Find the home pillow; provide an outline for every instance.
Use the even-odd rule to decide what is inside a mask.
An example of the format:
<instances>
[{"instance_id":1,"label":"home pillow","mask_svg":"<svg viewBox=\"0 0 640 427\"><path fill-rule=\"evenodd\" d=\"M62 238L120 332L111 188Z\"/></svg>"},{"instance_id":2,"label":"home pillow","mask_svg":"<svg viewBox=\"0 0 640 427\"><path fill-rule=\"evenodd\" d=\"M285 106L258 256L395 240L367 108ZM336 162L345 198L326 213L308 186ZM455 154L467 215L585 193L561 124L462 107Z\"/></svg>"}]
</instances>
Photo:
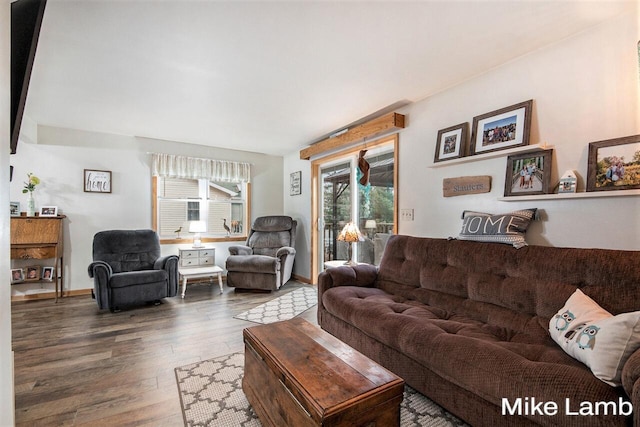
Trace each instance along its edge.
<instances>
[{"instance_id":1,"label":"home pillow","mask_svg":"<svg viewBox=\"0 0 640 427\"><path fill-rule=\"evenodd\" d=\"M633 352L640 348L640 311L625 313L614 316L602 308L594 301L578 289L569 298L565 304L549 322L549 331L552 338L566 353L588 366L596 377L608 384L614 386L621 386L621 373L624 365Z\"/></svg>"},{"instance_id":2,"label":"home pillow","mask_svg":"<svg viewBox=\"0 0 640 427\"><path fill-rule=\"evenodd\" d=\"M531 221L535 216L537 209L525 209L503 214L492 214L469 211L464 211L462 215L463 221L462 229L459 235L459 239L464 240L470 240L486 242L493 242L511 244L516 248L520 248L527 245L525 241L525 233Z\"/></svg>"}]
</instances>

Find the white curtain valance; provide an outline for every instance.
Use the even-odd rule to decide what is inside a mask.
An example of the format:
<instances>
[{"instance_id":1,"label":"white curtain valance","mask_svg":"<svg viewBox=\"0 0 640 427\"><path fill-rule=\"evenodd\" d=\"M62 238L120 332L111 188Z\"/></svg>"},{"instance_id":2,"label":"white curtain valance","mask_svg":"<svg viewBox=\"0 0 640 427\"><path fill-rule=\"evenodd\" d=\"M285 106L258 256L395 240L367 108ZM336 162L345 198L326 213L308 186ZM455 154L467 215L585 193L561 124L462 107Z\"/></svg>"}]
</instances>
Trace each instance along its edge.
<instances>
[{"instance_id":1,"label":"white curtain valance","mask_svg":"<svg viewBox=\"0 0 640 427\"><path fill-rule=\"evenodd\" d=\"M250 163L197 158L176 155L152 153L152 175L171 178L207 179L214 181L241 182L250 182Z\"/></svg>"}]
</instances>

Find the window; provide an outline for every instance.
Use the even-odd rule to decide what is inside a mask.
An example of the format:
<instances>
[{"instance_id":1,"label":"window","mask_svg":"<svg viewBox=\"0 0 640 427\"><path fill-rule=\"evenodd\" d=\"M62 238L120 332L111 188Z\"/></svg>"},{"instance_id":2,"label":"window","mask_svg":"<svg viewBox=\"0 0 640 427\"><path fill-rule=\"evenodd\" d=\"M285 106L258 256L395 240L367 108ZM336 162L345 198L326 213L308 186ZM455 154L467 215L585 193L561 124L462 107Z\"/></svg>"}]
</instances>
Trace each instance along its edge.
<instances>
[{"instance_id":1,"label":"window","mask_svg":"<svg viewBox=\"0 0 640 427\"><path fill-rule=\"evenodd\" d=\"M242 237L246 236L246 219L249 218L247 200L248 184L244 182L232 182L212 181L205 179L168 178L168 177L155 177L154 213L156 229L161 239L177 239L189 236L189 225L191 221L205 221L207 231L201 235L205 238L211 238Z\"/></svg>"}]
</instances>

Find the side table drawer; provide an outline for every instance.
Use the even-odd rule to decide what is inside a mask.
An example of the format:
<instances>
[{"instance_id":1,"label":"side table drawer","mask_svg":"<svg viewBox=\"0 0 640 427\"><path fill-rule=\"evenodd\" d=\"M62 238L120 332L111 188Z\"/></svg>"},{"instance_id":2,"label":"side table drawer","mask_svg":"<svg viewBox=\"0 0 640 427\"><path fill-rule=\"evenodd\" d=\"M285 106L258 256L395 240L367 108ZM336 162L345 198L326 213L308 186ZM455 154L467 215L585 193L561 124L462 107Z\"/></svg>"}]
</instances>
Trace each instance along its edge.
<instances>
[{"instance_id":1,"label":"side table drawer","mask_svg":"<svg viewBox=\"0 0 640 427\"><path fill-rule=\"evenodd\" d=\"M11 259L46 259L55 257L55 247L36 247L32 248L11 248Z\"/></svg>"},{"instance_id":2,"label":"side table drawer","mask_svg":"<svg viewBox=\"0 0 640 427\"><path fill-rule=\"evenodd\" d=\"M212 257L212 259L215 255L215 249L201 249L200 251L199 249L199 254L200 258L207 257Z\"/></svg>"},{"instance_id":3,"label":"side table drawer","mask_svg":"<svg viewBox=\"0 0 640 427\"><path fill-rule=\"evenodd\" d=\"M180 266L185 267L190 267L190 266L194 267L199 265L199 259L197 258L182 258L181 256L180 261Z\"/></svg>"},{"instance_id":4,"label":"side table drawer","mask_svg":"<svg viewBox=\"0 0 640 427\"><path fill-rule=\"evenodd\" d=\"M197 250L180 250L179 252L181 260L182 259L188 259L190 258L197 259L199 255L199 251Z\"/></svg>"},{"instance_id":5,"label":"side table drawer","mask_svg":"<svg viewBox=\"0 0 640 427\"><path fill-rule=\"evenodd\" d=\"M212 256L208 257L203 257L199 258L199 262L198 264L202 266L214 265L214 257Z\"/></svg>"}]
</instances>

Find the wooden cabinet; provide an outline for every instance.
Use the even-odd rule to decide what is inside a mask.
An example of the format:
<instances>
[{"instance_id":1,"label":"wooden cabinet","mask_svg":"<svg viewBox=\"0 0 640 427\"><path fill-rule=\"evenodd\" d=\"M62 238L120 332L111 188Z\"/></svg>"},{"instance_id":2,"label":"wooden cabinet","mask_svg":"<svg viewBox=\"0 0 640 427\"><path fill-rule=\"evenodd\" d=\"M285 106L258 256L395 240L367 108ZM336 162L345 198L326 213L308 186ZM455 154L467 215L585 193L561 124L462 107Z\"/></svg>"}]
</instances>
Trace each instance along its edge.
<instances>
[{"instance_id":1,"label":"wooden cabinet","mask_svg":"<svg viewBox=\"0 0 640 427\"><path fill-rule=\"evenodd\" d=\"M215 248L203 247L199 248L179 249L180 267L192 267L215 266Z\"/></svg>"},{"instance_id":2,"label":"wooden cabinet","mask_svg":"<svg viewBox=\"0 0 640 427\"><path fill-rule=\"evenodd\" d=\"M11 217L11 259L32 260L37 260L54 259L54 265L55 299L58 300L58 291L62 297L62 292L64 280L63 257L63 225L64 215L59 215L55 217L28 217L24 216L16 217Z\"/></svg>"}]
</instances>

